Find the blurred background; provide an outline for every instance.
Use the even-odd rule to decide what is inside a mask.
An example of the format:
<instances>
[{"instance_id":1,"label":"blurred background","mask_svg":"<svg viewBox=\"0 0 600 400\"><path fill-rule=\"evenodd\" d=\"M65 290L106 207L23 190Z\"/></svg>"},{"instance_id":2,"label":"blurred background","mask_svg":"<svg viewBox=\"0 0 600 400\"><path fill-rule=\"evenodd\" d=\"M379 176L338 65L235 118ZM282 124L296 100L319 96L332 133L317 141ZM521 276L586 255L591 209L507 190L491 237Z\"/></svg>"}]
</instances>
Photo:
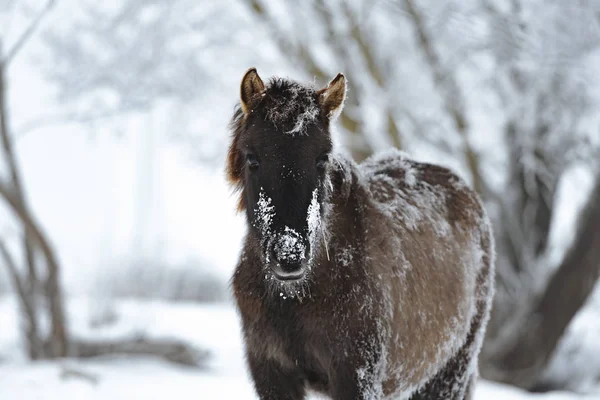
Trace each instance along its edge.
<instances>
[{"instance_id":1,"label":"blurred background","mask_svg":"<svg viewBox=\"0 0 600 400\"><path fill-rule=\"evenodd\" d=\"M161 399L175 394L182 399L256 399L244 366L238 320L228 287L245 229L243 216L235 214L235 201L224 179L224 160L229 138L227 126L238 98L238 84L247 67L256 66L263 79L276 75L324 85L340 71L348 78L349 98L336 127L336 140L360 162L374 152L396 146L420 160L452 167L480 193L493 220L498 252L495 305L480 360L482 379L475 399L600 399L600 201L600 0L231 0L0 0L0 399Z\"/></svg>"}]
</instances>

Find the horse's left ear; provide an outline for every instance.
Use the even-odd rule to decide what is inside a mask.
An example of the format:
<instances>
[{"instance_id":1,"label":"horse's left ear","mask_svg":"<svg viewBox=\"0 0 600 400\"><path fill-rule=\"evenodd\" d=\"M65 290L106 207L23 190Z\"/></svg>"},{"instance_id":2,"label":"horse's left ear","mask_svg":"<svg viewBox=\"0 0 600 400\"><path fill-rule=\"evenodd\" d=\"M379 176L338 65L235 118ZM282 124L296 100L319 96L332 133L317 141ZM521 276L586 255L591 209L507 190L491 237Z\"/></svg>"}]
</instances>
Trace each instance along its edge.
<instances>
[{"instance_id":1,"label":"horse's left ear","mask_svg":"<svg viewBox=\"0 0 600 400\"><path fill-rule=\"evenodd\" d=\"M320 105L325 115L331 120L333 120L339 116L343 108L346 95L346 81L345 76L340 72L326 87L318 91Z\"/></svg>"}]
</instances>

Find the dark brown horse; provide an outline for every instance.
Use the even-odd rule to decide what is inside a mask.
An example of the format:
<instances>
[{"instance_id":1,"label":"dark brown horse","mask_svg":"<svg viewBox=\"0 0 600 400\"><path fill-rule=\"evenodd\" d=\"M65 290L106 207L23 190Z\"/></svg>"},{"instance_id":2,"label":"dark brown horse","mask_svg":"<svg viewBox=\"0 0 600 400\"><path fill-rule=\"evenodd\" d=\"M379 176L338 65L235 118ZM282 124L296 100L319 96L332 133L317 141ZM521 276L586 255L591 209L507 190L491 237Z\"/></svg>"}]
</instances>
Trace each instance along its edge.
<instances>
[{"instance_id":1,"label":"dark brown horse","mask_svg":"<svg viewBox=\"0 0 600 400\"><path fill-rule=\"evenodd\" d=\"M359 165L334 151L329 127L343 107L347 83L341 73L322 90L275 77L266 86L253 68L248 70L241 83L241 104L232 121L233 136L228 158L227 171L230 182L240 191L239 208L247 213L248 233L232 283L242 321L248 365L260 400L303 400L307 390L319 391L335 400L372 399L469 399L478 374L477 359L487 323L492 296L494 249L489 220L477 195L463 181L446 168L414 161L396 149L377 155Z\"/></svg>"}]
</instances>

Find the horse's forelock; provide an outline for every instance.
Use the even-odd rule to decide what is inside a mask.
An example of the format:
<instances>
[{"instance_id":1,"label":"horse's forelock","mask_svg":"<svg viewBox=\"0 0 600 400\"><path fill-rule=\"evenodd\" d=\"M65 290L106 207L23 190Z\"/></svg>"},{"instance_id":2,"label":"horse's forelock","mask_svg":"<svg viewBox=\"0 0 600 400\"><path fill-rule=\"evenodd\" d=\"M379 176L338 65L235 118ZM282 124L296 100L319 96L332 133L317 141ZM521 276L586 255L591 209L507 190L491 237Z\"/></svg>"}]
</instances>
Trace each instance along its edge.
<instances>
[{"instance_id":1,"label":"horse's forelock","mask_svg":"<svg viewBox=\"0 0 600 400\"><path fill-rule=\"evenodd\" d=\"M275 77L270 80L265 91L265 95L257 108L261 108L266 120L283 131L284 134L295 135L303 135L307 133L307 129L310 124L316 122L320 114L320 108L317 99L317 94L315 88L309 85L304 85L296 82L281 78Z\"/></svg>"}]
</instances>

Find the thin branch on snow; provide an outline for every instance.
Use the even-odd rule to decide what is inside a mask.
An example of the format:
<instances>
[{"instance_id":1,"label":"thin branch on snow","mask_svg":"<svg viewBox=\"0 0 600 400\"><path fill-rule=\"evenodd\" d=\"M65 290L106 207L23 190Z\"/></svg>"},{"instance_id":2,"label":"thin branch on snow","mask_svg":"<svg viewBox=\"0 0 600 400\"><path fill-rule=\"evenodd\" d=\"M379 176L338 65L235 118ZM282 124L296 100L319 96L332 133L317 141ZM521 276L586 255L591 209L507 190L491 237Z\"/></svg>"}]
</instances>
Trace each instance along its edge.
<instances>
[{"instance_id":1,"label":"thin branch on snow","mask_svg":"<svg viewBox=\"0 0 600 400\"><path fill-rule=\"evenodd\" d=\"M210 356L209 352L198 349L182 341L167 339L152 339L141 337L140 338L92 341L93 340L73 340L71 344L71 355L78 358L88 358L112 355L147 356L155 356L177 364L194 367L204 367L206 362Z\"/></svg>"}]
</instances>

